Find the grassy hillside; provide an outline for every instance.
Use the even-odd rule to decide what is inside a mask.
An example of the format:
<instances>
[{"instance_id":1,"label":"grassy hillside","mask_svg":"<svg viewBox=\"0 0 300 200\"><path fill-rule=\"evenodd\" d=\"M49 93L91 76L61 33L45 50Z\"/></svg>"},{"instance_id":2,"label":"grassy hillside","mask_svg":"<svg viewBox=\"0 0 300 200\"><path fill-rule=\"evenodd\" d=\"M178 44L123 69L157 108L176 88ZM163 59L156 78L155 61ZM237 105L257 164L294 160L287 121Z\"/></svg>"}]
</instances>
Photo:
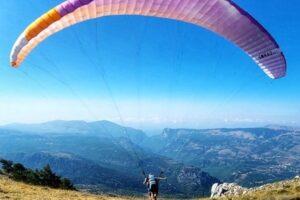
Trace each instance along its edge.
<instances>
[{"instance_id":1,"label":"grassy hillside","mask_svg":"<svg viewBox=\"0 0 300 200\"><path fill-rule=\"evenodd\" d=\"M137 200L148 199L146 198L120 197L100 195L94 195L85 193L70 191L51 189L44 187L34 186L21 183L13 181L5 177L0 175L0 199L25 200L74 200L72 199L81 200ZM241 196L236 196L222 197L215 200L300 200L300 179L292 179L294 180L284 181L272 184L268 184L255 189L251 189L245 194ZM199 200L211 200L208 198L204 199Z\"/></svg>"},{"instance_id":2,"label":"grassy hillside","mask_svg":"<svg viewBox=\"0 0 300 200\"><path fill-rule=\"evenodd\" d=\"M22 183L16 182L3 176L0 176L0 199L25 200L74 200L72 199L81 200L128 200L133 198L123 198L103 196L99 196L88 194L78 192L61 190L53 189L51 189L44 187L33 186Z\"/></svg>"}]
</instances>

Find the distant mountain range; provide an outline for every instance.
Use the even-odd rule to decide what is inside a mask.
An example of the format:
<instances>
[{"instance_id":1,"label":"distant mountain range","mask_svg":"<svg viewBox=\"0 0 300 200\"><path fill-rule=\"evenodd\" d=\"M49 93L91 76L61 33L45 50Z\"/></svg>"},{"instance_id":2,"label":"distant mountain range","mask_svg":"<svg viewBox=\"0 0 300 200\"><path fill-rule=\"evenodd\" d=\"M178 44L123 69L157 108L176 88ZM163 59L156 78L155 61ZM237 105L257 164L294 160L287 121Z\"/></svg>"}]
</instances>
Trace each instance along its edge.
<instances>
[{"instance_id":1,"label":"distant mountain range","mask_svg":"<svg viewBox=\"0 0 300 200\"><path fill-rule=\"evenodd\" d=\"M122 127L116 124L106 121L94 122L90 123L79 121L55 121L41 124L28 125L16 124L5 126L0 128L0 156L12 160L16 162L20 162L31 168L40 168L49 163L56 173L65 177L69 178L78 186L82 189L97 193L99 192L130 193L141 193L146 191L145 187L142 183L144 178L142 174L142 169L147 173L151 172L157 175L162 171L169 178L161 184L161 191L166 194L176 194L180 196L207 195L212 184L220 181L195 166L185 165L180 162L158 154L144 148L140 144L148 137L141 131L126 127Z\"/></svg>"},{"instance_id":2,"label":"distant mountain range","mask_svg":"<svg viewBox=\"0 0 300 200\"><path fill-rule=\"evenodd\" d=\"M114 123L107 121L86 122L84 121L68 121L56 120L58 121L53 121L37 124L12 124L6 125L1 127L2 129L11 130L29 133L40 134L45 135L49 134L54 135L85 135L103 137L122 137L127 136L134 142L138 142L144 139L146 135L143 131L135 129L128 127L124 127Z\"/></svg>"},{"instance_id":3,"label":"distant mountain range","mask_svg":"<svg viewBox=\"0 0 300 200\"><path fill-rule=\"evenodd\" d=\"M141 172L142 168L147 172L159 174L162 170L168 178L167 182L162 182L161 187L162 192L168 194L176 194L180 196L194 196L208 194L211 186L214 182L225 181L236 182L244 186L255 186L270 182L293 177L300 173L300 131L290 127L270 126L262 128L210 129L197 130L189 129L165 129L160 135L148 136L142 131L128 127L124 127L108 121L89 122L79 121L54 121L40 124L13 124L0 127L0 156L22 163L31 168L39 168L49 163L57 173L73 180L76 185L85 190L97 192L140 193L146 191L142 184L143 176Z\"/></svg>"},{"instance_id":4,"label":"distant mountain range","mask_svg":"<svg viewBox=\"0 0 300 200\"><path fill-rule=\"evenodd\" d=\"M255 186L275 181L293 177L300 173L300 131L293 129L284 127L280 128L250 128L194 130L186 129L165 129L161 135L155 136L143 141L143 147L150 147L155 150L155 153L175 159L184 163L193 165L199 167L222 180L222 181L235 182L244 186ZM157 145L153 148L153 144Z\"/></svg>"}]
</instances>

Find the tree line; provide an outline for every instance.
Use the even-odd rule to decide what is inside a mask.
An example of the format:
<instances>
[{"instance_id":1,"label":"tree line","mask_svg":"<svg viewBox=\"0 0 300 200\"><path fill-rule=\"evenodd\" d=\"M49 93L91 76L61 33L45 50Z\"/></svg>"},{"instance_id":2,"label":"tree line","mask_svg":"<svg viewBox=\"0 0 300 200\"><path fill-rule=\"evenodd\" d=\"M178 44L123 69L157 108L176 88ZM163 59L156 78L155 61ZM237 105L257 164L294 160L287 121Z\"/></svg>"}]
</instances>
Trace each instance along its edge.
<instances>
[{"instance_id":1,"label":"tree line","mask_svg":"<svg viewBox=\"0 0 300 200\"><path fill-rule=\"evenodd\" d=\"M11 161L3 159L0 159L0 165L2 169L0 169L0 174L8 175L10 178L16 181L20 181L31 184L35 185L46 186L53 188L56 188L70 190L75 190L75 188L72 183L69 179L58 176L53 172L49 164L40 170L37 169L35 170L30 169L23 166L22 164L18 163L14 163Z\"/></svg>"}]
</instances>

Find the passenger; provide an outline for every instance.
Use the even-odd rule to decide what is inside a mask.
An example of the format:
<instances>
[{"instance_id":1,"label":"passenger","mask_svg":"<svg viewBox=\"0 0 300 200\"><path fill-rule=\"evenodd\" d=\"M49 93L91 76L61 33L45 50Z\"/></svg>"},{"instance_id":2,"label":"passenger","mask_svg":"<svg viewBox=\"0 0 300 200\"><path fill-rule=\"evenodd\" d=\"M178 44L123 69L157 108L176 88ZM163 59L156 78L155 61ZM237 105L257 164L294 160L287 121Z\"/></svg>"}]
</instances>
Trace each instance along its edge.
<instances>
[{"instance_id":1,"label":"passenger","mask_svg":"<svg viewBox=\"0 0 300 200\"><path fill-rule=\"evenodd\" d=\"M157 200L157 198L159 191L159 184L160 180L164 180L167 178L163 177L156 177L152 174L151 173L145 178L144 183L147 187L148 189L149 199L152 200Z\"/></svg>"}]
</instances>

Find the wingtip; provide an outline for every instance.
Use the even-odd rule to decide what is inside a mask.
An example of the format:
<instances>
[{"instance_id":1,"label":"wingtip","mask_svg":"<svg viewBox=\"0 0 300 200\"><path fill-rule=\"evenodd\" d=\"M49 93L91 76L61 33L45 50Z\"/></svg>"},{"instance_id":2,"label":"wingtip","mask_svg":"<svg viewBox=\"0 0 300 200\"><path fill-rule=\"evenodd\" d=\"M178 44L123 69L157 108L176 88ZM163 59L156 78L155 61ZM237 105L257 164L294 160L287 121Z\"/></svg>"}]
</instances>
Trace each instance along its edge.
<instances>
[{"instance_id":1,"label":"wingtip","mask_svg":"<svg viewBox=\"0 0 300 200\"><path fill-rule=\"evenodd\" d=\"M18 66L17 62L13 61L12 60L11 65L12 67L17 68Z\"/></svg>"},{"instance_id":2,"label":"wingtip","mask_svg":"<svg viewBox=\"0 0 300 200\"><path fill-rule=\"evenodd\" d=\"M274 80L281 79L285 77L286 77L287 73L285 72L279 75L273 77L275 78L273 78Z\"/></svg>"}]
</instances>

